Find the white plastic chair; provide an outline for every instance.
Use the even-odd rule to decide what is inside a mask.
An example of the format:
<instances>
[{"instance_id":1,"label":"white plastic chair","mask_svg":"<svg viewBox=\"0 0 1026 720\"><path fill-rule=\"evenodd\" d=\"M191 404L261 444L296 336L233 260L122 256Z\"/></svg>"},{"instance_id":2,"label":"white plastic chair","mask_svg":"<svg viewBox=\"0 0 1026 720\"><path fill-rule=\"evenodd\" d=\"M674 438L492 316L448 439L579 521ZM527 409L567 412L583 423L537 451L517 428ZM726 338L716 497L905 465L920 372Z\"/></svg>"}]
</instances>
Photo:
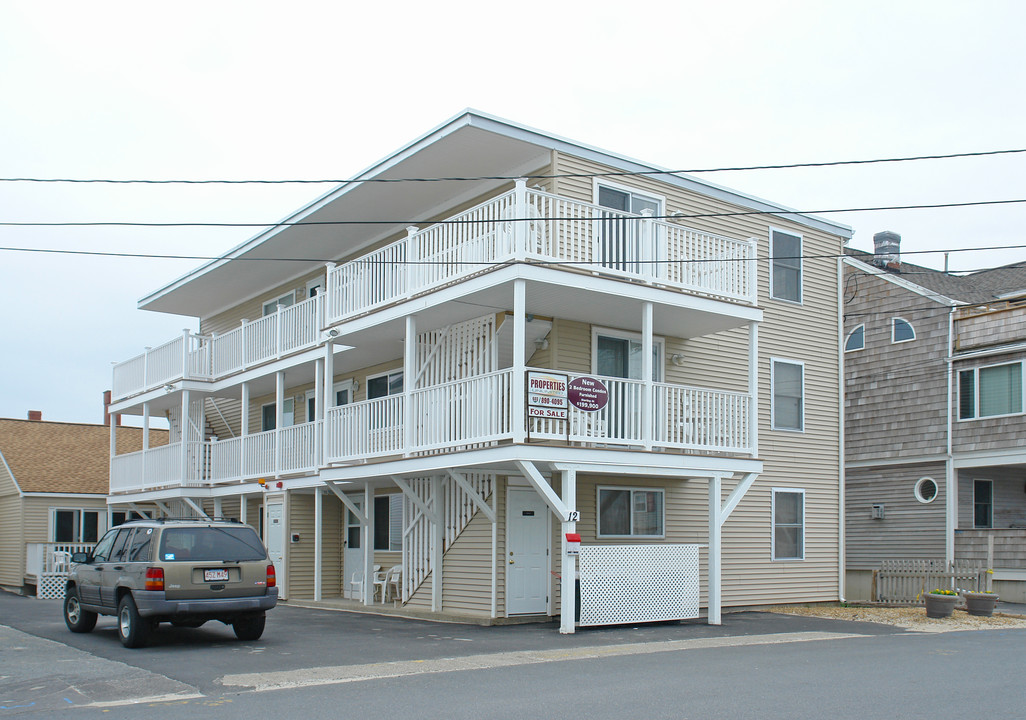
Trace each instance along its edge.
<instances>
[{"instance_id":1,"label":"white plastic chair","mask_svg":"<svg viewBox=\"0 0 1026 720\"><path fill-rule=\"evenodd\" d=\"M387 602L388 598L388 588L393 587L398 588L399 577L401 579L401 565L396 565L383 572L379 572L375 573L374 583L375 587L375 595L378 595L378 588L380 588L380 597L383 604Z\"/></svg>"},{"instance_id":2,"label":"white plastic chair","mask_svg":"<svg viewBox=\"0 0 1026 720\"><path fill-rule=\"evenodd\" d=\"M53 572L58 573L66 573L70 571L71 557L71 553L66 551L53 551L52 557L53 565Z\"/></svg>"},{"instance_id":3,"label":"white plastic chair","mask_svg":"<svg viewBox=\"0 0 1026 720\"><path fill-rule=\"evenodd\" d=\"M387 584L393 589L393 600L399 600L402 596L401 582L402 582L402 566L394 566L391 571L391 575Z\"/></svg>"},{"instance_id":4,"label":"white plastic chair","mask_svg":"<svg viewBox=\"0 0 1026 720\"><path fill-rule=\"evenodd\" d=\"M351 599L360 600L362 601L364 596L364 575L363 571L357 571L353 573L350 583L351 589ZM373 566L375 584L380 565Z\"/></svg>"}]
</instances>

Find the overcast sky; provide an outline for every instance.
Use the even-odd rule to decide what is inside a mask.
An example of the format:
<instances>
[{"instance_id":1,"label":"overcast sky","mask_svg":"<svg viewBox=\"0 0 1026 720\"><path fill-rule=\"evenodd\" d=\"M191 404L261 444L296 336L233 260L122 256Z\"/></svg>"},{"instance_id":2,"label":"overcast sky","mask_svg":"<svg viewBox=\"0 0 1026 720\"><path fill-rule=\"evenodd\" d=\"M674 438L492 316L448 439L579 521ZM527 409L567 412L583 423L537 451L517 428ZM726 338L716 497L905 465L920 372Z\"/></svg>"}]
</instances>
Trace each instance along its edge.
<instances>
[{"instance_id":1,"label":"overcast sky","mask_svg":"<svg viewBox=\"0 0 1026 720\"><path fill-rule=\"evenodd\" d=\"M690 2L628 4L598 1L381 3L302 2L61 2L0 0L0 178L279 179L348 177L468 107L667 168L697 168L910 156L1026 148L1023 42L1026 4L1020 1ZM171 338L197 320L137 311L137 299L197 266L195 261L82 257L1 250L0 255L0 417L24 418L28 410L41 410L46 420L99 423L112 365ZM1026 154L982 158L821 169L717 173L702 178L805 211L1026 198ZM265 222L276 221L327 189L319 186L125 186L1 183L0 222L177 221ZM908 255L912 251L1018 246L1012 250L952 253L952 270L974 269L1026 259L1026 205L828 214L856 230L852 245L869 251L875 231L900 232L906 260L941 268L943 255ZM253 230L0 227L0 247L213 255L248 239Z\"/></svg>"}]
</instances>

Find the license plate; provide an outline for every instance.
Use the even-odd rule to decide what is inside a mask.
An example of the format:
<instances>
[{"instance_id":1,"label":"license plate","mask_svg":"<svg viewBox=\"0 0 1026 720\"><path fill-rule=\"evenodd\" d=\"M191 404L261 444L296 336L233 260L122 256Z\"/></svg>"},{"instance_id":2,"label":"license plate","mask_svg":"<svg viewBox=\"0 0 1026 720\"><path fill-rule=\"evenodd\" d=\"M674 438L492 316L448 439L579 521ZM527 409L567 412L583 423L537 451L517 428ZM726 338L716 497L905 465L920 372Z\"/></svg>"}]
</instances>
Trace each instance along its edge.
<instances>
[{"instance_id":1,"label":"license plate","mask_svg":"<svg viewBox=\"0 0 1026 720\"><path fill-rule=\"evenodd\" d=\"M204 571L204 581L208 582L217 581L227 581L229 578L229 574L227 569L209 569Z\"/></svg>"}]
</instances>

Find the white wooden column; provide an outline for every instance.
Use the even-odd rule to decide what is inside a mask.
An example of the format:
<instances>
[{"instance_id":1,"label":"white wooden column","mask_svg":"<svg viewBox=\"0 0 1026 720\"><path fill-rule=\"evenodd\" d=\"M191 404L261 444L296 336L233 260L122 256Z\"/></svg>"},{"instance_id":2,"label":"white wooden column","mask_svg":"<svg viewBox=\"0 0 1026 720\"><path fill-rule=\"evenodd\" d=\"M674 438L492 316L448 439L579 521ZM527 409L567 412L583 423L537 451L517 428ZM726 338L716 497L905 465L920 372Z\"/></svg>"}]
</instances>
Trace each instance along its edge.
<instances>
[{"instance_id":1,"label":"white wooden column","mask_svg":"<svg viewBox=\"0 0 1026 720\"><path fill-rule=\"evenodd\" d=\"M331 431L329 427L328 412L330 408L334 407L335 396L334 391L334 359L333 340L329 339L325 346L325 356L323 360L323 375L322 388L323 394L318 394L316 402L323 407L323 416L325 421L322 427L322 442L323 462L327 465L327 459L333 451L331 443Z\"/></svg>"},{"instance_id":2,"label":"white wooden column","mask_svg":"<svg viewBox=\"0 0 1026 720\"><path fill-rule=\"evenodd\" d=\"M432 539L431 543L432 589L432 612L442 612L443 572L443 562L445 518L444 489L442 477L436 476L431 479L432 495L432 507L435 516L431 526Z\"/></svg>"},{"instance_id":3,"label":"white wooden column","mask_svg":"<svg viewBox=\"0 0 1026 720\"><path fill-rule=\"evenodd\" d=\"M571 468L562 471L562 499L570 512L562 518L561 555L560 574L561 578L560 623L560 634L571 634L575 632L576 623L577 575L577 555L567 555L567 546L566 533L576 533L576 521L571 519L576 508L576 470Z\"/></svg>"},{"instance_id":4,"label":"white wooden column","mask_svg":"<svg viewBox=\"0 0 1026 720\"><path fill-rule=\"evenodd\" d=\"M511 393L510 404L512 434L514 443L522 443L526 442L525 383L526 307L526 282L522 279L515 279L513 287L514 292L513 305L513 321L514 325Z\"/></svg>"},{"instance_id":5,"label":"white wooden column","mask_svg":"<svg viewBox=\"0 0 1026 720\"><path fill-rule=\"evenodd\" d=\"M373 583L374 577L374 522L375 518L374 505L374 493L368 482L364 489L363 515L366 521L361 524L361 544L364 556L364 580L363 603L366 607L372 604L374 587Z\"/></svg>"},{"instance_id":6,"label":"white wooden column","mask_svg":"<svg viewBox=\"0 0 1026 720\"><path fill-rule=\"evenodd\" d=\"M190 390L182 390L182 408L180 420L180 424L181 446L180 450L181 466L181 481L184 484L188 477L188 467L189 469L188 454L189 422L190 394Z\"/></svg>"},{"instance_id":7,"label":"white wooden column","mask_svg":"<svg viewBox=\"0 0 1026 720\"><path fill-rule=\"evenodd\" d=\"M284 421L284 403L285 371L277 371L276 376L275 411L274 463L274 470L277 475L280 471L282 450L281 433Z\"/></svg>"},{"instance_id":8,"label":"white wooden column","mask_svg":"<svg viewBox=\"0 0 1026 720\"><path fill-rule=\"evenodd\" d=\"M250 383L247 381L242 383L241 390L240 444L240 464L239 471L241 477L245 477L247 470L246 455L247 457L247 437L250 433L249 421L250 415L251 398L250 391Z\"/></svg>"},{"instance_id":9,"label":"white wooden column","mask_svg":"<svg viewBox=\"0 0 1026 720\"><path fill-rule=\"evenodd\" d=\"M143 405L143 432L142 447L143 451L141 457L140 479L145 483L147 476L146 470L148 451L150 448L150 403L146 401Z\"/></svg>"},{"instance_id":10,"label":"white wooden column","mask_svg":"<svg viewBox=\"0 0 1026 720\"><path fill-rule=\"evenodd\" d=\"M417 326L416 317L412 315L407 315L405 325L403 392L403 408L404 438L403 451L404 457L409 457L415 441L415 424L418 419L414 418L412 397L417 375L417 350L416 346L417 334Z\"/></svg>"},{"instance_id":11,"label":"white wooden column","mask_svg":"<svg viewBox=\"0 0 1026 720\"><path fill-rule=\"evenodd\" d=\"M224 518L223 505L223 499L220 497L214 497L213 500L213 517L218 518Z\"/></svg>"},{"instance_id":12,"label":"white wooden column","mask_svg":"<svg viewBox=\"0 0 1026 720\"><path fill-rule=\"evenodd\" d=\"M722 527L721 508L722 481L720 476L714 476L709 479L709 532L708 555L708 598L707 621L709 625L721 625L721 586L722 560L721 533Z\"/></svg>"},{"instance_id":13,"label":"white wooden column","mask_svg":"<svg viewBox=\"0 0 1026 720\"><path fill-rule=\"evenodd\" d=\"M242 493L239 497L240 504L239 519L240 523L244 525L248 525L247 500L247 495Z\"/></svg>"},{"instance_id":14,"label":"white wooden column","mask_svg":"<svg viewBox=\"0 0 1026 720\"><path fill-rule=\"evenodd\" d=\"M314 601L320 601L322 597L322 505L323 498L321 488L315 488L314 521Z\"/></svg>"},{"instance_id":15,"label":"white wooden column","mask_svg":"<svg viewBox=\"0 0 1026 720\"><path fill-rule=\"evenodd\" d=\"M748 419L749 433L749 445L753 458L758 456L759 400L759 373L758 322L752 321L749 326L748 390L749 400L749 415ZM843 401L840 406L843 408Z\"/></svg>"},{"instance_id":16,"label":"white wooden column","mask_svg":"<svg viewBox=\"0 0 1026 720\"><path fill-rule=\"evenodd\" d=\"M651 302L644 302L643 306L642 327L642 379L643 383L642 406L642 431L643 445L646 450L651 450L653 446L653 425L654 389L653 360L653 306Z\"/></svg>"},{"instance_id":17,"label":"white wooden column","mask_svg":"<svg viewBox=\"0 0 1026 720\"><path fill-rule=\"evenodd\" d=\"M529 213L527 205L526 178L519 178L515 180L513 213L513 222L514 259L519 260L525 259L527 250L529 229L528 223Z\"/></svg>"},{"instance_id":18,"label":"white wooden column","mask_svg":"<svg viewBox=\"0 0 1026 720\"><path fill-rule=\"evenodd\" d=\"M417 226L411 225L406 228L407 233L406 252L406 278L407 282L406 291L407 296L411 296L419 290L420 286L420 279L422 275L419 262L420 258L420 251L419 246L415 237L419 230Z\"/></svg>"},{"instance_id":19,"label":"white wooden column","mask_svg":"<svg viewBox=\"0 0 1026 720\"><path fill-rule=\"evenodd\" d=\"M307 422L323 421L325 418L324 367L324 358L319 358L315 361L314 380L314 416L305 418ZM324 465L324 443L323 422L320 433L314 432L314 459L316 466Z\"/></svg>"}]
</instances>

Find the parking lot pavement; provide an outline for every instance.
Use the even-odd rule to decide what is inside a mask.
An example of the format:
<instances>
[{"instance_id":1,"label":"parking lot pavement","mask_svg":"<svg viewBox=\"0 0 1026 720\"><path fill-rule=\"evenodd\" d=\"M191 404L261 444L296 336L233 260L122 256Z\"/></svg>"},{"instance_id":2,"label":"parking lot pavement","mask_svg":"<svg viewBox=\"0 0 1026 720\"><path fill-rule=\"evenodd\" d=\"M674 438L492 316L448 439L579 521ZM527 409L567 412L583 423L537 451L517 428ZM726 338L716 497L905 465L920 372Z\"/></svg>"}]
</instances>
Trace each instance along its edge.
<instances>
[{"instance_id":1,"label":"parking lot pavement","mask_svg":"<svg viewBox=\"0 0 1026 720\"><path fill-rule=\"evenodd\" d=\"M753 612L724 614L722 626L710 626L701 621L582 629L574 635L560 635L556 623L487 627L281 605L269 612L265 635L257 642L239 642L230 627L212 621L199 629L173 628L164 624L147 647L129 651L118 643L113 617L102 617L91 634L72 634L63 623L60 601L38 600L0 592L0 622L25 651L8 651L5 640L0 651L14 659L19 672L0 671L0 705L51 702L69 704L104 697L138 697L198 693L209 696L274 685L278 679L301 677L309 668L330 668L329 678L365 674L369 666L382 663L429 662L443 671L455 657L484 666L500 663L548 661L559 655L604 652L622 654L704 646L711 642L735 644L797 641L845 636L899 634L904 631L890 626ZM112 688L103 686L104 679L119 678ZM67 696L68 688L81 690L79 696Z\"/></svg>"}]
</instances>

